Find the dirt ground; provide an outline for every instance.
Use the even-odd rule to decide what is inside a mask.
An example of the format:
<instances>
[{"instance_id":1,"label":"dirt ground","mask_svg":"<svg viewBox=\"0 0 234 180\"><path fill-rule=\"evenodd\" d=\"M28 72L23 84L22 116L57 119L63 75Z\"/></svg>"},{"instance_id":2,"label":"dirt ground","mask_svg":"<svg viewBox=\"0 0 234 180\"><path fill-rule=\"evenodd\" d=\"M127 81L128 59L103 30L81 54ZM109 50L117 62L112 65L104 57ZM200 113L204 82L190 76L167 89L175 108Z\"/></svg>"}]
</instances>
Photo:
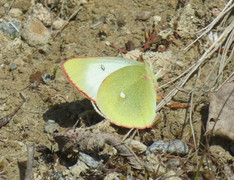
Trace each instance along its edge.
<instances>
[{"instance_id":1,"label":"dirt ground","mask_svg":"<svg viewBox=\"0 0 234 180\"><path fill-rule=\"evenodd\" d=\"M98 153L106 156L102 160L104 165L101 169L95 170L88 168L84 170L79 169L77 163L77 154L70 153L66 158L62 158L63 154L51 133L56 132L65 132L73 127L78 120L76 127L91 128L92 132L109 133L123 139L129 129L112 125L97 114L88 100L70 84L61 67L65 60L73 57L96 56L123 56L117 49L108 45L110 44L129 51L129 47L125 47L126 42L131 42L130 51L132 46L141 51L146 42L145 31L149 34L156 28L156 35L146 51L145 56L153 66L155 74L163 66L169 79L163 77L158 80L159 86L178 76L191 66L203 53L207 47L207 39L203 39L191 47L187 52L183 49L196 38L196 33L210 23L215 16L214 9L222 10L226 3L226 0L191 0L187 1L177 0L142 0L114 1L104 0L57 0L53 1L27 0L17 0L13 1L1 0L0 5L0 13L1 23L19 21L19 32L10 33L0 29L0 118L8 118L9 122L0 128L0 179L24 179L28 157L27 146L34 145L35 149L33 170L33 179L165 179L220 179L226 179L231 176L234 169L234 157L230 148L234 148L231 141L221 138L212 138L208 140L204 134L208 117L209 102L207 92L194 96L192 115L192 124L195 136L194 140L189 120L190 114L189 108L179 108L175 110L165 106L157 113L155 126L145 130L140 130L133 138L147 147L157 140L167 141L178 139L188 144L190 150L188 154L184 156L161 153L148 157L140 153L139 158L154 159L158 161L153 169L153 163L145 165L152 166L142 170L137 170L132 167L125 158L116 153L113 147L108 146ZM177 94L169 103L176 102L187 104L191 101L191 93L187 92L192 89L196 79L195 74L186 85L185 89ZM204 79L211 70L214 61L212 57L199 76ZM232 73L234 65L233 60L226 70L224 79ZM165 96L172 89L173 85L160 89ZM166 166L169 160L176 161L180 165ZM204 82L199 80L197 87L201 87ZM69 22L62 30L62 26L65 22ZM158 164L166 169L157 168ZM18 113L13 112L19 107ZM44 80L40 79L44 75ZM21 105L25 97L25 102Z\"/></svg>"}]
</instances>

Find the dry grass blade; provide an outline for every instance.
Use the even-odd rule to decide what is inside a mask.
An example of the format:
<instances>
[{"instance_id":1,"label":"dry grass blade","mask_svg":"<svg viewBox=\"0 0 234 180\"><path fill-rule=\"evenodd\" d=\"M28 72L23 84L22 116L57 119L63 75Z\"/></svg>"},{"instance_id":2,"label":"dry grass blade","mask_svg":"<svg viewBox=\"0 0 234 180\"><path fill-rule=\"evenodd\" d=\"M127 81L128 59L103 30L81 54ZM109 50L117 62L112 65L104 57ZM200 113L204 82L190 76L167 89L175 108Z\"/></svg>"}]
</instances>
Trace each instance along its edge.
<instances>
[{"instance_id":1,"label":"dry grass blade","mask_svg":"<svg viewBox=\"0 0 234 180\"><path fill-rule=\"evenodd\" d=\"M197 70L200 67L208 60L208 58L212 56L229 37L230 33L233 41L234 21L232 21L230 25L226 28L216 41L206 50L199 60L195 63L187 70L186 71L187 73L181 82L170 92L169 92L167 96L165 97L166 101L170 101L173 96L176 95L180 88L182 88L191 77ZM157 111L161 109L165 104L165 101L161 101L158 105L157 107ZM233 49L232 52L229 59L233 56ZM225 64L227 64L226 62Z\"/></svg>"},{"instance_id":2,"label":"dry grass blade","mask_svg":"<svg viewBox=\"0 0 234 180\"><path fill-rule=\"evenodd\" d=\"M234 21L232 21L228 24L227 22L228 18L233 18L230 15L234 6L233 1L231 0L227 4L219 15L205 28L200 31L204 31L200 36L185 48L186 50L197 41L201 38L209 33L215 26L221 33L218 37L195 63L183 73L178 77L172 81L172 82L177 80L184 76L184 77L177 85L173 90L168 93L164 100L160 102L157 106L157 112L164 106L166 101L170 101L172 97L176 95L186 84L194 75L198 75L192 89L189 90L190 98L190 106L189 121L193 138L195 149L198 145L196 139L194 130L193 125L193 119L194 97L195 93L198 88L197 85L200 80L200 74L203 67L214 54L218 52L218 57L217 57L212 70L206 77L205 83L210 79L211 75L215 72L217 72L216 78L212 81L212 85L208 86L209 87L209 91L218 87L222 84L222 80L224 76L224 70L233 57L233 50L232 45L233 47L234 27ZM166 86L168 84L162 86ZM230 51L231 48L231 53Z\"/></svg>"},{"instance_id":3,"label":"dry grass blade","mask_svg":"<svg viewBox=\"0 0 234 180\"><path fill-rule=\"evenodd\" d=\"M195 40L184 49L184 50L188 50L189 48L190 47L201 38L205 35L208 34L217 23L220 22L220 21L224 16L230 12L232 11L230 10L234 7L233 0L230 0L226 5L222 11L220 13L209 25L202 29L197 33L199 33L203 31L204 31L203 33L196 38L196 40Z\"/></svg>"}]
</instances>

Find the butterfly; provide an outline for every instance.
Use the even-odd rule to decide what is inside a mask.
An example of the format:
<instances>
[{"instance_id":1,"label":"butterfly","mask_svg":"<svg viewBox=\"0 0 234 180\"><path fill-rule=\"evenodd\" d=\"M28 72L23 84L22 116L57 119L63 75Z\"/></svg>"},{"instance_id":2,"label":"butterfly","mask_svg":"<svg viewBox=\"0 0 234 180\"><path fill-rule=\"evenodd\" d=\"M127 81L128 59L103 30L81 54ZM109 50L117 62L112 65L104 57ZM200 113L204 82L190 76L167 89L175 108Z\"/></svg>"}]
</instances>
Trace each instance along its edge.
<instances>
[{"instance_id":1,"label":"butterfly","mask_svg":"<svg viewBox=\"0 0 234 180\"><path fill-rule=\"evenodd\" d=\"M75 88L76 88L87 97L94 102L103 116L114 124L122 127L131 128L143 129L151 127L154 122L156 114L156 94L155 86L157 83L157 79L152 70L146 63L117 57L79 57L66 60L63 64L63 69L66 75Z\"/></svg>"}]
</instances>

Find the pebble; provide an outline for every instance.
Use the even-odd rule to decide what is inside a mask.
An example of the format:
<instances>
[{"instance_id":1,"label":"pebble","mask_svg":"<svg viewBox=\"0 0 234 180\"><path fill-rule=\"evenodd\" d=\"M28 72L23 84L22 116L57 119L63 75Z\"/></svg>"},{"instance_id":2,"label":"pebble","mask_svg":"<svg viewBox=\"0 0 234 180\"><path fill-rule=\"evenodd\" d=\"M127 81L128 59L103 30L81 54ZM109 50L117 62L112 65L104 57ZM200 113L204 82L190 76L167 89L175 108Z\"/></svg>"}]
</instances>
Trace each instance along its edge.
<instances>
[{"instance_id":1,"label":"pebble","mask_svg":"<svg viewBox=\"0 0 234 180\"><path fill-rule=\"evenodd\" d=\"M212 10L212 14L215 18L220 14L220 10L217 8L213 8Z\"/></svg>"},{"instance_id":2,"label":"pebble","mask_svg":"<svg viewBox=\"0 0 234 180\"><path fill-rule=\"evenodd\" d=\"M10 71L12 71L16 69L17 69L17 64L16 63L12 63L10 66Z\"/></svg>"},{"instance_id":3,"label":"pebble","mask_svg":"<svg viewBox=\"0 0 234 180\"><path fill-rule=\"evenodd\" d=\"M42 79L45 84L49 83L51 81L51 77L49 73L45 73L42 75Z\"/></svg>"},{"instance_id":4,"label":"pebble","mask_svg":"<svg viewBox=\"0 0 234 180\"><path fill-rule=\"evenodd\" d=\"M30 10L31 5L31 1L19 0L15 1L14 2L12 5L12 8L16 8L20 9L24 12L28 12L26 11Z\"/></svg>"},{"instance_id":5,"label":"pebble","mask_svg":"<svg viewBox=\"0 0 234 180\"><path fill-rule=\"evenodd\" d=\"M20 9L16 8L11 8L8 14L10 16L14 18L20 17L23 13Z\"/></svg>"},{"instance_id":6,"label":"pebble","mask_svg":"<svg viewBox=\"0 0 234 180\"><path fill-rule=\"evenodd\" d=\"M60 172L55 172L53 175L53 180L60 180L62 177L62 173Z\"/></svg>"},{"instance_id":7,"label":"pebble","mask_svg":"<svg viewBox=\"0 0 234 180\"><path fill-rule=\"evenodd\" d=\"M167 160L169 161L165 162L166 166L170 169L175 169L179 167L180 167L181 163L180 165L180 160L175 158L176 159L169 159Z\"/></svg>"},{"instance_id":8,"label":"pebble","mask_svg":"<svg viewBox=\"0 0 234 180\"><path fill-rule=\"evenodd\" d=\"M158 26L159 22L161 22L162 18L161 16L153 16L153 21L155 26Z\"/></svg>"},{"instance_id":9,"label":"pebble","mask_svg":"<svg viewBox=\"0 0 234 180\"><path fill-rule=\"evenodd\" d=\"M69 168L69 172L67 172L72 174L74 179L78 178L76 179L78 179L79 176L80 178L80 174L83 173L83 174L87 172L86 171L90 168L82 161L78 160L76 164L70 167Z\"/></svg>"},{"instance_id":10,"label":"pebble","mask_svg":"<svg viewBox=\"0 0 234 180\"><path fill-rule=\"evenodd\" d=\"M158 52L162 52L166 50L166 46L161 44L162 45L159 45L157 50Z\"/></svg>"},{"instance_id":11,"label":"pebble","mask_svg":"<svg viewBox=\"0 0 234 180\"><path fill-rule=\"evenodd\" d=\"M43 23L37 20L31 20L26 23L25 24L24 28L22 32L22 36L29 45L34 46L47 44L50 38L50 33L47 29L43 24Z\"/></svg>"},{"instance_id":12,"label":"pebble","mask_svg":"<svg viewBox=\"0 0 234 180\"><path fill-rule=\"evenodd\" d=\"M52 24L52 28L55 30L57 30L61 29L63 25L64 25L66 21L65 20L58 18L60 19L55 20Z\"/></svg>"},{"instance_id":13,"label":"pebble","mask_svg":"<svg viewBox=\"0 0 234 180\"><path fill-rule=\"evenodd\" d=\"M112 44L108 41L107 41L104 43L108 46L110 46Z\"/></svg>"},{"instance_id":14,"label":"pebble","mask_svg":"<svg viewBox=\"0 0 234 180\"><path fill-rule=\"evenodd\" d=\"M137 20L141 20L145 21L149 19L151 17L152 13L147 11L144 11L139 14L137 14L136 19Z\"/></svg>"},{"instance_id":15,"label":"pebble","mask_svg":"<svg viewBox=\"0 0 234 180\"><path fill-rule=\"evenodd\" d=\"M180 140L174 140L169 142L159 141L155 142L151 145L148 147L147 152L148 153L155 153L159 151L166 153L178 154L183 155L187 154L189 152L189 148L188 145Z\"/></svg>"},{"instance_id":16,"label":"pebble","mask_svg":"<svg viewBox=\"0 0 234 180\"><path fill-rule=\"evenodd\" d=\"M33 11L33 17L37 19L42 22L45 26L50 26L52 23L52 19L49 11L44 7L43 6L41 3L37 3L34 8Z\"/></svg>"},{"instance_id":17,"label":"pebble","mask_svg":"<svg viewBox=\"0 0 234 180\"><path fill-rule=\"evenodd\" d=\"M44 128L44 132L51 134L55 132L56 130L56 124L54 120L48 120L47 123Z\"/></svg>"},{"instance_id":18,"label":"pebble","mask_svg":"<svg viewBox=\"0 0 234 180\"><path fill-rule=\"evenodd\" d=\"M147 150L148 151L152 153L158 152L158 150L162 151L162 152L166 153L169 145L169 142L159 141L154 142L152 145L150 145Z\"/></svg>"},{"instance_id":19,"label":"pebble","mask_svg":"<svg viewBox=\"0 0 234 180\"><path fill-rule=\"evenodd\" d=\"M80 151L79 156L80 154L79 159L87 165L92 168L99 168L97 167L103 166L101 162L97 161L92 157L91 156L81 152Z\"/></svg>"},{"instance_id":20,"label":"pebble","mask_svg":"<svg viewBox=\"0 0 234 180\"><path fill-rule=\"evenodd\" d=\"M174 141L170 141L169 144L167 152L170 153L177 153L183 155L187 154L189 152L189 148L188 145L180 140L172 140Z\"/></svg>"},{"instance_id":21,"label":"pebble","mask_svg":"<svg viewBox=\"0 0 234 180\"><path fill-rule=\"evenodd\" d=\"M13 36L20 34L21 30L21 27L19 22L15 20L13 20L8 22L4 21L1 23L0 24L0 29L4 32L10 35L14 35Z\"/></svg>"}]
</instances>

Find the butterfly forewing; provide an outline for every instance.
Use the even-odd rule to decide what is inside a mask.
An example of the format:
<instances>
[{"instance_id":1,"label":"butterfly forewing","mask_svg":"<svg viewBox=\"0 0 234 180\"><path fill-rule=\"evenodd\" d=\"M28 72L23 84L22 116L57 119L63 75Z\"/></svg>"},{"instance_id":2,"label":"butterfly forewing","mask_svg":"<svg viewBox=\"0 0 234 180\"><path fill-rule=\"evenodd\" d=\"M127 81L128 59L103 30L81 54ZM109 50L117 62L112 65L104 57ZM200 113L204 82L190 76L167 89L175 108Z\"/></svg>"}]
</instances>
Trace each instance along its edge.
<instances>
[{"instance_id":1,"label":"butterfly forewing","mask_svg":"<svg viewBox=\"0 0 234 180\"><path fill-rule=\"evenodd\" d=\"M104 79L110 75L110 74L123 67L131 65L136 65L140 62L125 59L116 57L89 57L87 58L76 58L70 59L64 62L63 67L63 69L66 75L73 85L80 91L87 96L92 100L96 101L97 93L100 86Z\"/></svg>"},{"instance_id":2,"label":"butterfly forewing","mask_svg":"<svg viewBox=\"0 0 234 180\"><path fill-rule=\"evenodd\" d=\"M151 126L153 122L155 117L156 103L156 93L153 80L151 78L151 74L149 75L145 65L140 63L140 65L135 65L124 67L114 72L105 79L102 83L98 91L97 98L97 106L106 117L113 123L120 126L131 128L137 128L142 129Z\"/></svg>"}]
</instances>

